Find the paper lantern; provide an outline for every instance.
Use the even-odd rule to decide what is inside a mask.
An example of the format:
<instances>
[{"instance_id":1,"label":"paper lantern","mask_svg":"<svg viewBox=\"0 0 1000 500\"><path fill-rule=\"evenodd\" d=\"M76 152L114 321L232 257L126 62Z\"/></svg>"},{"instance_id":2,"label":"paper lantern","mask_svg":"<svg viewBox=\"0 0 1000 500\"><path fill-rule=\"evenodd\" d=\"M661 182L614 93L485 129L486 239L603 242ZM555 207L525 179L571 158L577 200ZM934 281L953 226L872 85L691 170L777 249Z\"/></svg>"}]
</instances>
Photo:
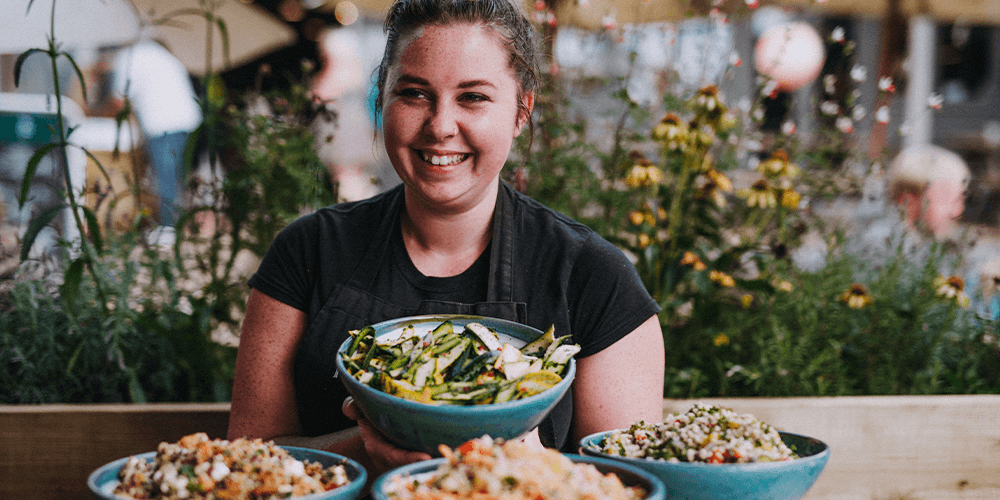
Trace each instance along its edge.
<instances>
[{"instance_id":1,"label":"paper lantern","mask_svg":"<svg viewBox=\"0 0 1000 500\"><path fill-rule=\"evenodd\" d=\"M810 25L800 22L794 22L769 30L760 38L755 48L755 66L758 72L771 78L777 83L777 91L793 91L813 81L819 76L825 61L825 48L821 37Z\"/></svg>"}]
</instances>

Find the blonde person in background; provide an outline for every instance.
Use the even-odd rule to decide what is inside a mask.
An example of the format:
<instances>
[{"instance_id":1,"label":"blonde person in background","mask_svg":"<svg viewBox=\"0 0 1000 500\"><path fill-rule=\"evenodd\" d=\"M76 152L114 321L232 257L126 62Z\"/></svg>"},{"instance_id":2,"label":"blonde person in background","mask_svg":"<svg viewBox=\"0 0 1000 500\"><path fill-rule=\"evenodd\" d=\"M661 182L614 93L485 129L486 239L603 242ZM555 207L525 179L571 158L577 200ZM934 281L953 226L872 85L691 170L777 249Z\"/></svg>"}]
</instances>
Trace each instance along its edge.
<instances>
[{"instance_id":1,"label":"blonde person in background","mask_svg":"<svg viewBox=\"0 0 1000 500\"><path fill-rule=\"evenodd\" d=\"M981 315L996 317L996 291L993 285L993 269L1000 258L1000 243L976 235L961 224L960 220L965 208L965 201L972 180L971 171L962 157L954 152L939 146L927 144L906 148L895 157L885 175L886 189L890 201L898 209L904 231L896 231L881 242L884 226L873 224L861 238L868 249L877 248L884 253L879 258L891 258L901 243L904 254L916 258L925 256L932 242L945 244L948 252L940 270L943 275L958 275L965 283L965 292L973 301L974 306Z\"/></svg>"},{"instance_id":2,"label":"blonde person in background","mask_svg":"<svg viewBox=\"0 0 1000 500\"><path fill-rule=\"evenodd\" d=\"M921 145L905 149L898 154L891 164L887 177L887 186L891 199L903 210L908 227L922 230L942 241L956 238L957 221L965 210L965 197L971 181L971 173L964 160L956 153L935 145Z\"/></svg>"}]
</instances>

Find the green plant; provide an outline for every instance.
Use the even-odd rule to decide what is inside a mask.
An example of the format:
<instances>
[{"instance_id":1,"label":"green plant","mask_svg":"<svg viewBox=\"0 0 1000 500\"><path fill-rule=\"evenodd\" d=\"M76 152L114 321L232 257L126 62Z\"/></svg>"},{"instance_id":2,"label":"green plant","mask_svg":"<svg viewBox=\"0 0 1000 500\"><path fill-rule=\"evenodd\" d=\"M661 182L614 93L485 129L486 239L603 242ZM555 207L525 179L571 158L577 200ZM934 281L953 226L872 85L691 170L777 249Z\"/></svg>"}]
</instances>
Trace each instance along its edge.
<instances>
[{"instance_id":1,"label":"green plant","mask_svg":"<svg viewBox=\"0 0 1000 500\"><path fill-rule=\"evenodd\" d=\"M220 342L219 333L237 331L248 291L244 285L254 258L261 257L276 233L302 212L336 199L314 150L308 123L317 108L302 85L293 83L287 93L265 96L249 95L247 99L266 98L273 112L262 115L249 113L248 107L226 101L218 79L206 80L209 91L202 99L205 122L187 148L187 163L193 162L196 141L207 145L209 161L225 163L228 171L223 181L204 187L212 192L215 205L197 207L180 217L177 245L165 252L147 245L139 232L148 215L139 213L128 232L102 234L94 208L81 205L67 182L67 200L85 239L62 243L63 279L55 293L38 281L18 280L6 286L11 292L0 296L0 391L4 403L89 402L116 401L228 401L235 362L235 347ZM73 131L64 127L61 106L58 110L58 140L40 149L29 161L22 187L22 204L42 156L55 152L65 157ZM38 232L52 221L56 209L34 218L22 243L22 260ZM210 31L216 26L226 38L224 23L212 14L217 3L208 2L198 12L178 11L171 15L194 14L205 16ZM20 56L15 67L15 81L19 80L21 64L31 53L44 52L52 59L65 56L52 34L48 50L31 49ZM198 236L194 221L202 213L214 214L214 230L205 237ZM126 119L127 107L118 122ZM100 166L98 158L86 153Z\"/></svg>"},{"instance_id":2,"label":"green plant","mask_svg":"<svg viewBox=\"0 0 1000 500\"><path fill-rule=\"evenodd\" d=\"M1000 376L1000 350L996 325L937 292L943 288L938 272L951 261L945 248L937 247L918 263L900 253L888 262L862 262L845 251L849 240L803 209L803 197L834 197L859 184L846 159L859 162L853 127L863 113L851 113L856 95L851 87L858 79L853 75L828 89L828 100L838 102L837 113L824 113L818 143L806 144L787 130L764 141L758 104L733 114L712 86L688 96L664 95L666 117L653 124L615 81L609 90L623 103L612 150L598 151L581 140L583 127L566 127L567 101L540 93L545 112L538 114L543 144L523 162L528 181L521 186L529 195L587 224L631 256L650 294L660 303L667 357L666 397L969 393L998 391ZM789 259L809 230L826 236L827 262L818 272L801 270ZM758 157L753 171L737 165L747 142L769 144L769 148L749 151ZM742 186L734 186L729 176L739 167ZM880 95L892 92L891 84L880 86ZM766 97L768 82L762 82L759 95Z\"/></svg>"}]
</instances>

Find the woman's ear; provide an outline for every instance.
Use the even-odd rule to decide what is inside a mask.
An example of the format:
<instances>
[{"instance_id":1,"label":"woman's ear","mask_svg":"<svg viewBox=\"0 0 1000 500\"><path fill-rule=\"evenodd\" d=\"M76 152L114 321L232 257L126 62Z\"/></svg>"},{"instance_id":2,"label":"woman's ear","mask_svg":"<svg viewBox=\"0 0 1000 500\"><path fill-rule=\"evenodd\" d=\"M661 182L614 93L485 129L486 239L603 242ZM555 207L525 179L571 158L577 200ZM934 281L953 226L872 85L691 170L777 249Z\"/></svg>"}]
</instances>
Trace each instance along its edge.
<instances>
[{"instance_id":1,"label":"woman's ear","mask_svg":"<svg viewBox=\"0 0 1000 500\"><path fill-rule=\"evenodd\" d=\"M514 137L519 136L524 127L530 120L533 109L535 97L534 92L530 92L525 95L522 98L521 106L518 107L518 117L515 126Z\"/></svg>"}]
</instances>

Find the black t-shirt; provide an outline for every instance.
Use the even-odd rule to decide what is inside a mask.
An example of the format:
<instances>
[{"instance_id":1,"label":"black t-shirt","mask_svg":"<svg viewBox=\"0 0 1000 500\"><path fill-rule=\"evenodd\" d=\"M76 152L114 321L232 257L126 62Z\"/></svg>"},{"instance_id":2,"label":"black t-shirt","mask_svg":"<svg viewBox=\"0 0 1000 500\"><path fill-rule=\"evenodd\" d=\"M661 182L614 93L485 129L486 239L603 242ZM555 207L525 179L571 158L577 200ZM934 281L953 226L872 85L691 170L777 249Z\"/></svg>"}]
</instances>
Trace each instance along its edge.
<instances>
[{"instance_id":1,"label":"black t-shirt","mask_svg":"<svg viewBox=\"0 0 1000 500\"><path fill-rule=\"evenodd\" d=\"M325 207L292 223L279 234L248 284L261 292L306 313L308 331L332 295L353 280L365 259L380 255L377 276L361 285L363 295L394 305L399 316L424 313L418 303L420 299L468 303L485 301L492 263L504 262L511 280L511 300L524 306L522 322L542 331L554 325L556 335L571 334L582 349L577 358L591 356L621 339L659 311L659 307L648 294L631 263L620 250L584 226L501 184L490 248L468 270L453 278L424 277L411 262L402 243L397 213L390 207L402 206L403 186L366 200ZM330 338L318 346L311 334L308 347L300 347L296 363L296 394L304 435L317 435L346 428L350 423L339 414L340 403L348 394L339 382L332 379L332 355L347 336L346 330L322 333ZM572 410L569 396L551 415L558 421L553 436L542 436L546 446L564 446ZM347 312L351 330L369 324L363 314L353 317ZM379 226L393 228L385 234L379 234ZM333 381L315 386L312 380Z\"/></svg>"}]
</instances>

